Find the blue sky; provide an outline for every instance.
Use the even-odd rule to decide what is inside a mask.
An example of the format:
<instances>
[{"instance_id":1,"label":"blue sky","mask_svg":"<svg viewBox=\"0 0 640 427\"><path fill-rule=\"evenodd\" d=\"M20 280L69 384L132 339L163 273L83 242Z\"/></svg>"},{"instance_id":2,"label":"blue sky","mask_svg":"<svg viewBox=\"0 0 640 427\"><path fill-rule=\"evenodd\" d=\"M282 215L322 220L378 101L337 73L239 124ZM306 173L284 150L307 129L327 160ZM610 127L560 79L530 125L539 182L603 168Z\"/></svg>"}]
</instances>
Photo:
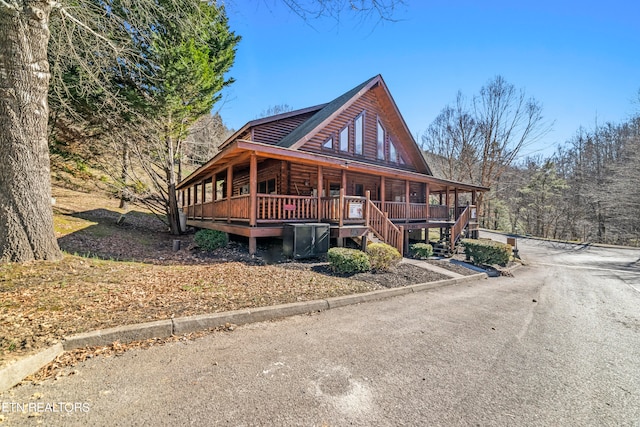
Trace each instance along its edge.
<instances>
[{"instance_id":1,"label":"blue sky","mask_svg":"<svg viewBox=\"0 0 640 427\"><path fill-rule=\"evenodd\" d=\"M237 129L271 106L285 103L296 109L327 102L376 74L382 75L414 137L421 135L444 107L454 101L458 90L470 98L490 79L498 74L543 104L545 119L554 123L553 130L534 146L528 147L524 154L551 154L556 146L571 138L581 126L592 130L596 123L619 122L640 111L638 92L640 86L640 4L637 0L621 1L482 1L406 0L394 16L397 22L378 22L374 19L363 20L361 15L343 13L338 21L327 18L305 22L287 8L282 0L227 0L227 9L232 29L243 38L239 45L235 64L229 73L236 81L223 92L224 100L216 106L228 127Z\"/></svg>"}]
</instances>

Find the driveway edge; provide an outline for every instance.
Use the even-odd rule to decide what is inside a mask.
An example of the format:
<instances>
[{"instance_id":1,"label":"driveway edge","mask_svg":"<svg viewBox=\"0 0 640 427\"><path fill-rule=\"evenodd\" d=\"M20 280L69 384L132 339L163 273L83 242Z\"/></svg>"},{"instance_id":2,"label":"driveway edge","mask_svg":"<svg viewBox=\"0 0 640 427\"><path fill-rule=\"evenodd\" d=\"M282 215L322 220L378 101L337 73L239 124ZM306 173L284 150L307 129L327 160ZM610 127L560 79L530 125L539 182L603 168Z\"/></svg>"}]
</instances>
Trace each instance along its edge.
<instances>
[{"instance_id":1,"label":"driveway edge","mask_svg":"<svg viewBox=\"0 0 640 427\"><path fill-rule=\"evenodd\" d=\"M198 315L109 328L65 337L62 343L45 349L35 354L16 361L0 370L0 393L8 390L52 361L65 351L85 347L109 345L116 341L124 343L155 338L162 338L215 328L229 324L237 325L260 322L293 316L323 311L345 306L389 298L438 288L488 278L486 272L462 277L369 292L323 299L217 313Z\"/></svg>"},{"instance_id":2,"label":"driveway edge","mask_svg":"<svg viewBox=\"0 0 640 427\"><path fill-rule=\"evenodd\" d=\"M8 390L30 375L34 374L64 352L63 345L59 343L55 345L44 349L36 353L15 361L0 369L0 393Z\"/></svg>"}]
</instances>

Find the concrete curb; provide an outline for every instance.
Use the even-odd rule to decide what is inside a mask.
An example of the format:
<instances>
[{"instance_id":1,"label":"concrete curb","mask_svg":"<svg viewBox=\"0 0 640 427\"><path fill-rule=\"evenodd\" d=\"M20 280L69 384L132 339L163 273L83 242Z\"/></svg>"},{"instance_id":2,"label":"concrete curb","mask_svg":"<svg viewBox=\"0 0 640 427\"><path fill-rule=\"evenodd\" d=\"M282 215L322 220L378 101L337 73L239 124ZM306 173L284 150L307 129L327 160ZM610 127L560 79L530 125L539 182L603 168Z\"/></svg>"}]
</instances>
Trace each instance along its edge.
<instances>
[{"instance_id":1,"label":"concrete curb","mask_svg":"<svg viewBox=\"0 0 640 427\"><path fill-rule=\"evenodd\" d=\"M65 351L84 347L105 346L117 341L124 343L154 338L162 338L215 328L229 324L240 325L329 310L335 308L399 296L487 278L486 272L473 275L401 287L311 301L300 302L226 312L207 314L128 325L84 333L66 337L63 342L33 355L17 361L0 370L0 392L4 392L17 384L26 377L36 372Z\"/></svg>"},{"instance_id":2,"label":"concrete curb","mask_svg":"<svg viewBox=\"0 0 640 427\"><path fill-rule=\"evenodd\" d=\"M83 347L102 346L108 345L116 341L125 342L137 341L159 337L164 337L171 336L173 332L173 324L171 319L163 320L139 324L128 325L84 333L68 337L64 337L63 346L65 351Z\"/></svg>"},{"instance_id":3,"label":"concrete curb","mask_svg":"<svg viewBox=\"0 0 640 427\"><path fill-rule=\"evenodd\" d=\"M11 388L30 375L34 374L64 352L63 345L60 343L50 347L46 348L34 354L14 362L0 369L0 392L3 392Z\"/></svg>"}]
</instances>

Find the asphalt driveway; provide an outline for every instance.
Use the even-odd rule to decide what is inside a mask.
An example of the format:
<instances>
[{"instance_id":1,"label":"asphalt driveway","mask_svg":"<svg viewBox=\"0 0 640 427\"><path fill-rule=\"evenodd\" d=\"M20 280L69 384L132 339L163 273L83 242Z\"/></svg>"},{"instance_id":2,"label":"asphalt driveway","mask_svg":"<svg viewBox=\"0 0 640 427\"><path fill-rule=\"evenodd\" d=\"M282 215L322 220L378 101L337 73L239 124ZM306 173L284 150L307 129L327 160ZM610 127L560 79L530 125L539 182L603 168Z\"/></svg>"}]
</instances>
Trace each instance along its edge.
<instances>
[{"instance_id":1,"label":"asphalt driveway","mask_svg":"<svg viewBox=\"0 0 640 427\"><path fill-rule=\"evenodd\" d=\"M367 425L640 425L640 250L576 246L519 239L520 252L531 264L516 271L515 277L488 279L309 315L244 326L227 333L215 333L201 339L128 352L119 357L92 359L76 367L74 374L37 385L20 386L0 395L1 414L9 425L31 425L41 420L45 425ZM59 411L16 411L16 404L57 407Z\"/></svg>"}]
</instances>

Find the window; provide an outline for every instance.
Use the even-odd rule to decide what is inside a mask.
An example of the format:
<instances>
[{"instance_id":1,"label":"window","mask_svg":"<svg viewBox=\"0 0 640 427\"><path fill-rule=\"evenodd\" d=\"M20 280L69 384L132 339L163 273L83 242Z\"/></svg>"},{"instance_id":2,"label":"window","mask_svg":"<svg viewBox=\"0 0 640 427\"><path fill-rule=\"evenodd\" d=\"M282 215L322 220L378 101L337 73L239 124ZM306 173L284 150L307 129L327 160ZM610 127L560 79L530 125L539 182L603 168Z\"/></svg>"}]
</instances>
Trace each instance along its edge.
<instances>
[{"instance_id":1,"label":"window","mask_svg":"<svg viewBox=\"0 0 640 427\"><path fill-rule=\"evenodd\" d=\"M329 150L333 149L333 139L334 138L330 137L324 143L322 147L324 148L322 149L329 149Z\"/></svg>"},{"instance_id":2,"label":"window","mask_svg":"<svg viewBox=\"0 0 640 427\"><path fill-rule=\"evenodd\" d=\"M354 195L357 196L363 196L365 195L364 186L363 184L355 184L354 187Z\"/></svg>"},{"instance_id":3,"label":"window","mask_svg":"<svg viewBox=\"0 0 640 427\"><path fill-rule=\"evenodd\" d=\"M362 113L356 118L354 127L355 137L355 143L354 150L355 154L363 154L363 148L364 118Z\"/></svg>"},{"instance_id":4,"label":"window","mask_svg":"<svg viewBox=\"0 0 640 427\"><path fill-rule=\"evenodd\" d=\"M377 157L380 161L385 159L385 131L381 124L379 120L378 119L377 126Z\"/></svg>"},{"instance_id":5,"label":"window","mask_svg":"<svg viewBox=\"0 0 640 427\"><path fill-rule=\"evenodd\" d=\"M210 178L204 181L205 189L204 202L209 202L213 200L213 186L212 179Z\"/></svg>"},{"instance_id":6,"label":"window","mask_svg":"<svg viewBox=\"0 0 640 427\"><path fill-rule=\"evenodd\" d=\"M222 179L220 179L216 181L216 200L221 200L225 198L226 196L226 181Z\"/></svg>"},{"instance_id":7,"label":"window","mask_svg":"<svg viewBox=\"0 0 640 427\"><path fill-rule=\"evenodd\" d=\"M339 147L340 151L348 151L349 149L349 129L347 125L340 133L339 138Z\"/></svg>"},{"instance_id":8,"label":"window","mask_svg":"<svg viewBox=\"0 0 640 427\"><path fill-rule=\"evenodd\" d=\"M262 181L258 183L258 193L263 194L276 194L276 180L277 179L273 178L268 180Z\"/></svg>"},{"instance_id":9,"label":"window","mask_svg":"<svg viewBox=\"0 0 640 427\"><path fill-rule=\"evenodd\" d=\"M398 160L398 154L395 145L390 140L389 145L389 153L390 161L393 162L397 162Z\"/></svg>"}]
</instances>

